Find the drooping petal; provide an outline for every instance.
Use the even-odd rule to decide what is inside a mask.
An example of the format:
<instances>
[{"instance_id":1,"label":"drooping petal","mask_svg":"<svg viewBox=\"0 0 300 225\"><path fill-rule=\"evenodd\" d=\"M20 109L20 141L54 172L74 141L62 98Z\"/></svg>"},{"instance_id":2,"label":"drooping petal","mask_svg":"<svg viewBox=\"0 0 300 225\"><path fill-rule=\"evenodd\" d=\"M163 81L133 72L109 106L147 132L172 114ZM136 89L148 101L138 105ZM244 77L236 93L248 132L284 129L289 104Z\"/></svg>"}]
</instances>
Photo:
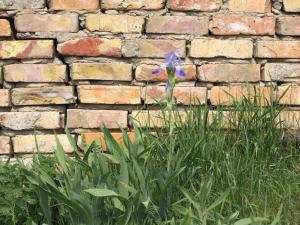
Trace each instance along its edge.
<instances>
[{"instance_id":1,"label":"drooping petal","mask_svg":"<svg viewBox=\"0 0 300 225\"><path fill-rule=\"evenodd\" d=\"M176 75L180 77L186 77L186 73L178 66L177 68L176 66Z\"/></svg>"},{"instance_id":2,"label":"drooping petal","mask_svg":"<svg viewBox=\"0 0 300 225\"><path fill-rule=\"evenodd\" d=\"M166 90L169 91L170 89L170 84L169 79L166 83Z\"/></svg>"},{"instance_id":3,"label":"drooping petal","mask_svg":"<svg viewBox=\"0 0 300 225\"><path fill-rule=\"evenodd\" d=\"M166 66L171 69L174 69L175 65L176 56L174 52L171 52L167 54L166 59Z\"/></svg>"},{"instance_id":4,"label":"drooping petal","mask_svg":"<svg viewBox=\"0 0 300 225\"><path fill-rule=\"evenodd\" d=\"M164 69L162 67L158 67L158 68L152 71L152 73L153 75L158 74L162 72L163 72Z\"/></svg>"}]
</instances>

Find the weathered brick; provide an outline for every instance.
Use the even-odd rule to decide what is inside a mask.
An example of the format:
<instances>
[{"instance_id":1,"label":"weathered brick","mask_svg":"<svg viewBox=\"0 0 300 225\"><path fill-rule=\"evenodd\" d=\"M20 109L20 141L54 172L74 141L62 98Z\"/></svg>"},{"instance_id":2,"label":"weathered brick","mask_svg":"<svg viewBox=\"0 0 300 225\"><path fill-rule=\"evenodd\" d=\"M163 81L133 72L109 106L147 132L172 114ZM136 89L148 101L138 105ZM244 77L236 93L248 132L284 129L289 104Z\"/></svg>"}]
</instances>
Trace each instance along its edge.
<instances>
[{"instance_id":1,"label":"weathered brick","mask_svg":"<svg viewBox=\"0 0 300 225\"><path fill-rule=\"evenodd\" d=\"M60 117L59 112L0 112L0 127L13 130L23 130L44 129L57 129L61 128Z\"/></svg>"},{"instance_id":2,"label":"weathered brick","mask_svg":"<svg viewBox=\"0 0 300 225\"><path fill-rule=\"evenodd\" d=\"M284 8L285 11L290 12L300 12L300 1L296 0L283 0Z\"/></svg>"},{"instance_id":3,"label":"weathered brick","mask_svg":"<svg viewBox=\"0 0 300 225\"><path fill-rule=\"evenodd\" d=\"M86 14L86 28L91 31L111 32L116 33L141 33L143 28L144 22L144 17L142 16L119 15L90 14Z\"/></svg>"},{"instance_id":4,"label":"weathered brick","mask_svg":"<svg viewBox=\"0 0 300 225\"><path fill-rule=\"evenodd\" d=\"M135 72L135 76L136 80L141 81L166 81L168 76L165 70L162 72L153 76L152 71L158 68L158 65L150 64L141 64L139 65L138 65ZM184 71L186 74L186 76L184 77L180 77L176 76L176 80L179 81L185 81L192 80L196 80L196 66L192 65L182 65L181 67Z\"/></svg>"},{"instance_id":5,"label":"weathered brick","mask_svg":"<svg viewBox=\"0 0 300 225\"><path fill-rule=\"evenodd\" d=\"M278 89L277 96L278 101L279 99L279 104L286 105L300 105L300 86L279 86Z\"/></svg>"},{"instance_id":6,"label":"weathered brick","mask_svg":"<svg viewBox=\"0 0 300 225\"><path fill-rule=\"evenodd\" d=\"M149 128L158 127L163 127L167 126L169 122L173 123L180 120L182 121L186 121L188 113L184 111L178 111L171 114L171 115L166 112L163 115L162 111L150 110L140 110L138 111L132 111L132 112L131 116L130 114L131 122L137 126L142 127L151 127Z\"/></svg>"},{"instance_id":7,"label":"weathered brick","mask_svg":"<svg viewBox=\"0 0 300 225\"><path fill-rule=\"evenodd\" d=\"M171 34L173 33L176 34L190 34L203 35L208 34L208 30L209 18L207 17L185 16L154 16L149 18L147 23L146 30L147 33Z\"/></svg>"},{"instance_id":8,"label":"weathered brick","mask_svg":"<svg viewBox=\"0 0 300 225\"><path fill-rule=\"evenodd\" d=\"M195 105L202 104L206 103L207 95L207 91L206 87L175 87L174 90L174 96L178 104L191 105L189 104ZM166 95L165 87L163 86L147 86L143 88L143 98L146 104L153 104L159 102L157 101L162 101L165 99Z\"/></svg>"},{"instance_id":9,"label":"weathered brick","mask_svg":"<svg viewBox=\"0 0 300 225\"><path fill-rule=\"evenodd\" d=\"M107 150L107 147L105 137L103 132L99 132L95 133L85 133L81 134L79 142L79 145L83 145L82 141L84 137L87 145L90 145L94 142L92 141L98 140L101 144L103 150ZM111 132L111 134L116 141L120 143L124 143L123 137L123 133L121 132ZM134 132L127 132L127 134L132 142L136 141L135 140L135 136Z\"/></svg>"},{"instance_id":10,"label":"weathered brick","mask_svg":"<svg viewBox=\"0 0 300 225\"><path fill-rule=\"evenodd\" d=\"M100 8L100 4L99 6L100 1L98 0L51 0L50 8L57 10L95 10Z\"/></svg>"},{"instance_id":11,"label":"weathered brick","mask_svg":"<svg viewBox=\"0 0 300 225\"><path fill-rule=\"evenodd\" d=\"M14 88L12 91L12 103L15 105L48 105L55 104L53 105L60 104L70 104L75 102L75 98L73 94L73 87L69 86L57 86L55 87L48 87L26 88Z\"/></svg>"},{"instance_id":12,"label":"weathered brick","mask_svg":"<svg viewBox=\"0 0 300 225\"><path fill-rule=\"evenodd\" d=\"M11 147L10 138L6 136L0 136L0 155L3 154L10 154L11 152Z\"/></svg>"},{"instance_id":13,"label":"weathered brick","mask_svg":"<svg viewBox=\"0 0 300 225\"><path fill-rule=\"evenodd\" d=\"M223 15L218 15L213 17L213 19L210 24L210 29L213 34L218 35L275 35L275 17L269 17L247 16L239 16L229 15L231 16Z\"/></svg>"},{"instance_id":14,"label":"weathered brick","mask_svg":"<svg viewBox=\"0 0 300 225\"><path fill-rule=\"evenodd\" d=\"M0 41L0 59L7 59L16 58L20 59L35 58L52 58L54 54L53 40L18 40L16 41Z\"/></svg>"},{"instance_id":15,"label":"weathered brick","mask_svg":"<svg viewBox=\"0 0 300 225\"><path fill-rule=\"evenodd\" d=\"M35 9L44 8L45 6L45 0L1 0L0 3L0 11L1 9L5 10L18 9L20 10L25 9Z\"/></svg>"},{"instance_id":16,"label":"weathered brick","mask_svg":"<svg viewBox=\"0 0 300 225\"><path fill-rule=\"evenodd\" d=\"M299 81L300 77L300 64L298 63L266 63L264 67L263 80L266 81L283 81L288 82Z\"/></svg>"},{"instance_id":17,"label":"weathered brick","mask_svg":"<svg viewBox=\"0 0 300 225\"><path fill-rule=\"evenodd\" d=\"M67 127L70 128L77 128L98 129L104 126L110 129L126 128L127 126L127 119L128 113L127 111L115 110L94 110L72 109L68 109L67 114Z\"/></svg>"},{"instance_id":18,"label":"weathered brick","mask_svg":"<svg viewBox=\"0 0 300 225\"><path fill-rule=\"evenodd\" d=\"M279 17L277 21L276 33L282 35L287 35L300 36L300 16L294 17L290 16L287 16L283 17Z\"/></svg>"},{"instance_id":19,"label":"weathered brick","mask_svg":"<svg viewBox=\"0 0 300 225\"><path fill-rule=\"evenodd\" d=\"M77 39L73 40L64 42L58 45L58 50L62 55L69 56L100 56L117 57L121 57L122 55L121 50L122 44L122 40L120 39L107 39L105 38L87 37Z\"/></svg>"},{"instance_id":20,"label":"weathered brick","mask_svg":"<svg viewBox=\"0 0 300 225\"><path fill-rule=\"evenodd\" d=\"M219 10L222 5L222 0L171 0L170 3L170 7L172 10L189 11L215 11Z\"/></svg>"},{"instance_id":21,"label":"weathered brick","mask_svg":"<svg viewBox=\"0 0 300 225\"><path fill-rule=\"evenodd\" d=\"M129 10L139 9L142 10L156 10L164 8L165 4L165 0L150 0L152 1L146 0L102 0L101 3L101 7L104 9L110 9Z\"/></svg>"},{"instance_id":22,"label":"weathered brick","mask_svg":"<svg viewBox=\"0 0 300 225\"><path fill-rule=\"evenodd\" d=\"M28 13L30 14L25 14L17 15L15 18L15 25L17 32L78 32L79 30L79 21L78 14L74 13L67 13L59 15L55 14L38 14Z\"/></svg>"},{"instance_id":23,"label":"weathered brick","mask_svg":"<svg viewBox=\"0 0 300 225\"><path fill-rule=\"evenodd\" d=\"M259 58L300 58L300 41L277 41L269 40L271 41L264 40L266 41L260 40L262 41L257 41L255 52L255 56Z\"/></svg>"},{"instance_id":24,"label":"weathered brick","mask_svg":"<svg viewBox=\"0 0 300 225\"><path fill-rule=\"evenodd\" d=\"M272 7L271 0L229 0L229 9L230 11L241 12L257 12L264 13L271 12Z\"/></svg>"},{"instance_id":25,"label":"weathered brick","mask_svg":"<svg viewBox=\"0 0 300 225\"><path fill-rule=\"evenodd\" d=\"M279 124L280 122L279 127L280 125L282 126L289 129L294 130L298 130L300 127L300 111L281 111L278 115L277 120Z\"/></svg>"},{"instance_id":26,"label":"weathered brick","mask_svg":"<svg viewBox=\"0 0 300 225\"><path fill-rule=\"evenodd\" d=\"M260 65L258 64L205 64L198 68L199 75L199 79L202 81L211 82L258 82L260 79Z\"/></svg>"},{"instance_id":27,"label":"weathered brick","mask_svg":"<svg viewBox=\"0 0 300 225\"><path fill-rule=\"evenodd\" d=\"M10 24L8 20L4 19L0 19L0 37L7 37L11 36L12 32Z\"/></svg>"},{"instance_id":28,"label":"weathered brick","mask_svg":"<svg viewBox=\"0 0 300 225\"><path fill-rule=\"evenodd\" d=\"M248 86L216 86L211 89L210 98L210 100L212 105L229 105L236 101L240 101L246 98L253 103L256 99L256 103L262 105L267 105L271 102L272 96L272 90L270 87Z\"/></svg>"},{"instance_id":29,"label":"weathered brick","mask_svg":"<svg viewBox=\"0 0 300 225\"><path fill-rule=\"evenodd\" d=\"M181 57L185 57L186 53L185 44L186 46L186 41L184 40L166 40L142 39L138 39L136 40L126 40L123 47L122 51L124 56L127 57L143 57L164 58L168 52L177 50L178 49Z\"/></svg>"},{"instance_id":30,"label":"weathered brick","mask_svg":"<svg viewBox=\"0 0 300 225\"><path fill-rule=\"evenodd\" d=\"M237 58L251 58L253 54L253 42L250 40L229 40L213 39L201 38L199 39L194 39L191 43L191 48L190 55L191 57L210 58L216 57Z\"/></svg>"},{"instance_id":31,"label":"weathered brick","mask_svg":"<svg viewBox=\"0 0 300 225\"><path fill-rule=\"evenodd\" d=\"M54 153L57 145L56 136L63 147L63 148L66 153L72 153L73 149L71 145L68 140L67 136L58 134L59 135L16 135L16 136L12 138L14 153L23 153L21 154L28 153L32 153L36 152L43 153Z\"/></svg>"},{"instance_id":32,"label":"weathered brick","mask_svg":"<svg viewBox=\"0 0 300 225\"><path fill-rule=\"evenodd\" d=\"M72 66L72 79L75 80L110 80L127 81L131 81L132 79L132 65L127 63L115 62L111 62L107 63L74 63Z\"/></svg>"},{"instance_id":33,"label":"weathered brick","mask_svg":"<svg viewBox=\"0 0 300 225\"><path fill-rule=\"evenodd\" d=\"M4 66L4 79L8 82L30 82L34 83L53 82L65 82L67 79L67 70L66 65L52 64L10 64L12 65L8 65Z\"/></svg>"},{"instance_id":34,"label":"weathered brick","mask_svg":"<svg viewBox=\"0 0 300 225\"><path fill-rule=\"evenodd\" d=\"M9 89L0 89L0 107L9 107L10 105Z\"/></svg>"},{"instance_id":35,"label":"weathered brick","mask_svg":"<svg viewBox=\"0 0 300 225\"><path fill-rule=\"evenodd\" d=\"M78 94L80 103L99 104L141 104L141 87L133 86L120 86L100 85L80 85L82 86L78 86Z\"/></svg>"}]
</instances>

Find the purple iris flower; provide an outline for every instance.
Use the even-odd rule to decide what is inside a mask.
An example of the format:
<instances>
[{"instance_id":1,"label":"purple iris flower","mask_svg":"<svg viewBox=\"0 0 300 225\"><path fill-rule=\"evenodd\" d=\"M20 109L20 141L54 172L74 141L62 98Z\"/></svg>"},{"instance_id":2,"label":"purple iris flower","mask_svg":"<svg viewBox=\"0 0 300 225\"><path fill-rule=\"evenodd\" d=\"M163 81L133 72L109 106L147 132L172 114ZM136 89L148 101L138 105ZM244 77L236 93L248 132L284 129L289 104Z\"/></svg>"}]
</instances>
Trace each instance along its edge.
<instances>
[{"instance_id":1,"label":"purple iris flower","mask_svg":"<svg viewBox=\"0 0 300 225\"><path fill-rule=\"evenodd\" d=\"M170 84L169 79L166 83L166 89L168 92L170 88Z\"/></svg>"}]
</instances>

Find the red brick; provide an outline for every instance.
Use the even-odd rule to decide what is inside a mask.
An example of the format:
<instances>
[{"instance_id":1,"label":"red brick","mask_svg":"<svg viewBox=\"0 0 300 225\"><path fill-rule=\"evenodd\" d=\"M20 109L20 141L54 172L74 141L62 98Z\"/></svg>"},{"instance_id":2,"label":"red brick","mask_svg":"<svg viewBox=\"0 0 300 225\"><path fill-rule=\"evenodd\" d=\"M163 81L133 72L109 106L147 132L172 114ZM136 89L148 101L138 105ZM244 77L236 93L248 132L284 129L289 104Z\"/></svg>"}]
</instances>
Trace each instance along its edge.
<instances>
[{"instance_id":1,"label":"red brick","mask_svg":"<svg viewBox=\"0 0 300 225\"><path fill-rule=\"evenodd\" d=\"M199 78L201 81L210 82L258 82L260 79L260 65L258 64L205 64L198 68L199 74Z\"/></svg>"},{"instance_id":2,"label":"red brick","mask_svg":"<svg viewBox=\"0 0 300 225\"><path fill-rule=\"evenodd\" d=\"M0 89L0 107L9 107L10 105L9 89Z\"/></svg>"},{"instance_id":3,"label":"red brick","mask_svg":"<svg viewBox=\"0 0 300 225\"><path fill-rule=\"evenodd\" d=\"M190 105L190 104L194 105L203 104L206 102L207 93L207 89L204 87L175 87L174 90L174 96L178 104ZM164 86L148 86L142 89L144 93L143 98L146 104L153 104L164 100L166 96L166 91Z\"/></svg>"},{"instance_id":4,"label":"red brick","mask_svg":"<svg viewBox=\"0 0 300 225\"><path fill-rule=\"evenodd\" d=\"M0 155L5 154L10 154L11 152L11 148L10 137L4 136L0 136Z\"/></svg>"},{"instance_id":5,"label":"red brick","mask_svg":"<svg viewBox=\"0 0 300 225\"><path fill-rule=\"evenodd\" d=\"M95 10L100 8L99 2L101 1L97 0L51 0L50 8L57 10Z\"/></svg>"},{"instance_id":6,"label":"red brick","mask_svg":"<svg viewBox=\"0 0 300 225\"><path fill-rule=\"evenodd\" d=\"M99 129L99 128L104 126L110 129L126 128L127 126L127 119L128 113L127 111L115 110L95 110L73 109L68 109L67 114L67 127L70 128Z\"/></svg>"},{"instance_id":7,"label":"red brick","mask_svg":"<svg viewBox=\"0 0 300 225\"><path fill-rule=\"evenodd\" d=\"M189 11L216 11L220 9L222 5L222 0L171 0L170 3L170 7L172 10Z\"/></svg>"},{"instance_id":8,"label":"red brick","mask_svg":"<svg viewBox=\"0 0 300 225\"><path fill-rule=\"evenodd\" d=\"M192 34L203 35L208 34L208 26L209 18L207 17L185 16L153 16L148 19L146 30L147 33L171 34L173 33L176 34Z\"/></svg>"},{"instance_id":9,"label":"red brick","mask_svg":"<svg viewBox=\"0 0 300 225\"><path fill-rule=\"evenodd\" d=\"M259 58L300 58L300 41L292 41L294 40L287 41L276 41L272 40L268 41L265 41L261 40L263 41L257 41L255 53L255 56Z\"/></svg>"},{"instance_id":10,"label":"red brick","mask_svg":"<svg viewBox=\"0 0 300 225\"><path fill-rule=\"evenodd\" d=\"M79 21L78 14L72 13L67 13L59 15L55 14L35 14L31 13L29 14L25 14L17 15L15 18L15 26L17 31L20 32L78 32L79 30Z\"/></svg>"},{"instance_id":11,"label":"red brick","mask_svg":"<svg viewBox=\"0 0 300 225\"><path fill-rule=\"evenodd\" d=\"M90 145L94 142L92 141L98 140L101 144L103 150L107 150L106 142L105 137L103 132L99 132L95 133L83 133L81 136L80 144L82 144L82 141L84 137L87 145ZM111 134L116 141L122 144L124 143L123 137L123 133L121 132L111 132ZM135 141L135 136L134 132L127 132L128 135L132 143L133 142Z\"/></svg>"},{"instance_id":12,"label":"red brick","mask_svg":"<svg viewBox=\"0 0 300 225\"><path fill-rule=\"evenodd\" d=\"M136 80L141 81L166 81L168 76L165 70L162 72L158 74L154 75L152 73L153 70L157 69L159 65L149 64L141 64L139 65L138 65L135 72L135 76ZM186 77L180 77L176 76L176 81L183 81L196 80L196 66L192 65L182 65L181 67L184 71L186 73Z\"/></svg>"},{"instance_id":13,"label":"red brick","mask_svg":"<svg viewBox=\"0 0 300 225\"><path fill-rule=\"evenodd\" d=\"M10 82L29 82L33 83L54 82L66 82L67 78L67 69L66 65L50 64L10 64L12 65L8 65L4 66L4 77L5 81Z\"/></svg>"},{"instance_id":14,"label":"red brick","mask_svg":"<svg viewBox=\"0 0 300 225\"><path fill-rule=\"evenodd\" d=\"M264 13L271 12L272 7L271 0L229 0L229 9L230 11L239 12L253 12Z\"/></svg>"},{"instance_id":15,"label":"red brick","mask_svg":"<svg viewBox=\"0 0 300 225\"><path fill-rule=\"evenodd\" d=\"M15 58L20 59L41 58L53 58L54 54L54 48L53 41L51 40L19 40L15 41L0 41L0 59L10 59Z\"/></svg>"},{"instance_id":16,"label":"red brick","mask_svg":"<svg viewBox=\"0 0 300 225\"><path fill-rule=\"evenodd\" d=\"M237 16L217 15L219 16L214 16L212 21L210 25L210 29L213 34L218 35L275 35L275 17L269 17L247 16Z\"/></svg>"},{"instance_id":17,"label":"red brick","mask_svg":"<svg viewBox=\"0 0 300 225\"><path fill-rule=\"evenodd\" d=\"M121 39L108 39L104 38L88 37L84 37L79 39L68 41L67 41L58 45L58 50L62 55L69 56L101 56L116 57L120 57L122 56L121 49L122 43Z\"/></svg>"},{"instance_id":18,"label":"red brick","mask_svg":"<svg viewBox=\"0 0 300 225\"><path fill-rule=\"evenodd\" d=\"M246 97L249 101L254 102L254 98L260 106L261 105L268 105L271 101L272 95L272 91L270 87L248 86L216 86L211 89L210 98L210 100L212 105L230 105L234 102L237 101L237 102L241 101Z\"/></svg>"},{"instance_id":19,"label":"red brick","mask_svg":"<svg viewBox=\"0 0 300 225\"><path fill-rule=\"evenodd\" d=\"M300 16L294 17L290 16L286 16L284 17L279 17L277 21L277 28L276 33L281 35L285 35L300 36Z\"/></svg>"},{"instance_id":20,"label":"red brick","mask_svg":"<svg viewBox=\"0 0 300 225\"><path fill-rule=\"evenodd\" d=\"M141 87L133 86L119 86L99 85L80 85L82 86L78 86L78 94L80 103L99 104L141 104Z\"/></svg>"},{"instance_id":21,"label":"red brick","mask_svg":"<svg viewBox=\"0 0 300 225\"><path fill-rule=\"evenodd\" d=\"M11 36L12 32L10 24L8 20L4 19L0 19L0 37L7 37Z\"/></svg>"},{"instance_id":22,"label":"red brick","mask_svg":"<svg viewBox=\"0 0 300 225\"><path fill-rule=\"evenodd\" d=\"M168 52L174 51L178 49L181 57L185 57L186 53L186 41L184 40L169 40L149 39L139 39L135 40L125 40L125 42L122 50L125 57L143 57L160 58L164 58Z\"/></svg>"},{"instance_id":23,"label":"red brick","mask_svg":"<svg viewBox=\"0 0 300 225\"><path fill-rule=\"evenodd\" d=\"M164 8L165 4L165 0L120 0L101 0L101 7L104 9L108 9L127 10L135 10L133 9L140 10L156 10Z\"/></svg>"},{"instance_id":24,"label":"red brick","mask_svg":"<svg viewBox=\"0 0 300 225\"><path fill-rule=\"evenodd\" d=\"M284 105L300 105L300 86L279 86L278 89L277 96L278 101L279 99L279 104Z\"/></svg>"}]
</instances>

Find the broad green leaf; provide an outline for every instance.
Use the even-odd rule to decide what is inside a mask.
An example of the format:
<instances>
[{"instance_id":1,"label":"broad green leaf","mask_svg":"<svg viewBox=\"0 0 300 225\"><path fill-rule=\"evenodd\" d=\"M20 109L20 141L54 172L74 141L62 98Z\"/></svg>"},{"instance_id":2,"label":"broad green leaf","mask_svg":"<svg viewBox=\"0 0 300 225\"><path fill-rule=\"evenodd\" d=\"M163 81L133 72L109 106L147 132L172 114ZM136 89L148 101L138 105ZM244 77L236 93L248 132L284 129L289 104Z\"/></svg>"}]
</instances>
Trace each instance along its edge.
<instances>
[{"instance_id":1,"label":"broad green leaf","mask_svg":"<svg viewBox=\"0 0 300 225\"><path fill-rule=\"evenodd\" d=\"M83 190L86 192L92 195L92 196L99 197L119 197L119 195L115 192L111 190L107 189L85 189L87 190Z\"/></svg>"},{"instance_id":2,"label":"broad green leaf","mask_svg":"<svg viewBox=\"0 0 300 225\"><path fill-rule=\"evenodd\" d=\"M255 225L252 223L263 222L268 222L269 220L265 218L255 217L257 218L248 218L242 219L234 223L234 225Z\"/></svg>"}]
</instances>

